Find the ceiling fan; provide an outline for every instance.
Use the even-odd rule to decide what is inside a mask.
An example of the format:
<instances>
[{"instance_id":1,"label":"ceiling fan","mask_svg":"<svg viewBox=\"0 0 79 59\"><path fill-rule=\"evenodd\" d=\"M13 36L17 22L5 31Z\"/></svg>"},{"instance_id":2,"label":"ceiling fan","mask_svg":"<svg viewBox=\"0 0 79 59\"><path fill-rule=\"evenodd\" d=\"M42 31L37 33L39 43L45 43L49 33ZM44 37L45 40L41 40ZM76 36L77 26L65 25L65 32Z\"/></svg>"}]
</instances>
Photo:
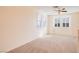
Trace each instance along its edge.
<instances>
[{"instance_id":1,"label":"ceiling fan","mask_svg":"<svg viewBox=\"0 0 79 59\"><path fill-rule=\"evenodd\" d=\"M66 8L65 7L57 6L53 6L54 10L54 11L58 12L59 15L61 12L67 12Z\"/></svg>"}]
</instances>

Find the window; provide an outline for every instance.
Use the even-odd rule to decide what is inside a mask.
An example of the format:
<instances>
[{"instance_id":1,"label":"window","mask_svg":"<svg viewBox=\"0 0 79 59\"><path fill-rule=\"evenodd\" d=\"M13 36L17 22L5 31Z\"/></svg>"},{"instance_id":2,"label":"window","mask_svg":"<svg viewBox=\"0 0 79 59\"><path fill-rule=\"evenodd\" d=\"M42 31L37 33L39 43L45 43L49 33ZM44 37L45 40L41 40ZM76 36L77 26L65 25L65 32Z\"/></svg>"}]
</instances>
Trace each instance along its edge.
<instances>
[{"instance_id":1,"label":"window","mask_svg":"<svg viewBox=\"0 0 79 59\"><path fill-rule=\"evenodd\" d=\"M66 15L67 16L55 16L54 21L54 27L69 27L70 25L70 16Z\"/></svg>"},{"instance_id":2,"label":"window","mask_svg":"<svg viewBox=\"0 0 79 59\"><path fill-rule=\"evenodd\" d=\"M55 20L55 27L60 27L60 21L57 17Z\"/></svg>"},{"instance_id":3,"label":"window","mask_svg":"<svg viewBox=\"0 0 79 59\"><path fill-rule=\"evenodd\" d=\"M69 17L64 17L63 20L63 27L69 27Z\"/></svg>"}]
</instances>

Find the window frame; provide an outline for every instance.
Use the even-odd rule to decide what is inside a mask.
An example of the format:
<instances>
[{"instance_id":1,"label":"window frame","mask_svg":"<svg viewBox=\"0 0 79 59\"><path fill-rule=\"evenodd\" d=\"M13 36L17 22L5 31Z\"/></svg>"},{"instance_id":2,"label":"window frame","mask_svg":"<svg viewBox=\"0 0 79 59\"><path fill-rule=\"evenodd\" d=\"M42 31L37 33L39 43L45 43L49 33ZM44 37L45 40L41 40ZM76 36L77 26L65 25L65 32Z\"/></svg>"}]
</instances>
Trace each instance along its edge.
<instances>
[{"instance_id":1,"label":"window frame","mask_svg":"<svg viewBox=\"0 0 79 59\"><path fill-rule=\"evenodd\" d=\"M55 28L59 27L57 28L62 27L63 27L69 28L71 25L71 16L69 15L61 15L59 16L54 16L53 19L53 27ZM59 22L60 25L58 26L59 25L55 26L58 21L56 21L58 18ZM64 21L64 22L63 23L63 21ZM63 25L64 23L64 26Z\"/></svg>"}]
</instances>

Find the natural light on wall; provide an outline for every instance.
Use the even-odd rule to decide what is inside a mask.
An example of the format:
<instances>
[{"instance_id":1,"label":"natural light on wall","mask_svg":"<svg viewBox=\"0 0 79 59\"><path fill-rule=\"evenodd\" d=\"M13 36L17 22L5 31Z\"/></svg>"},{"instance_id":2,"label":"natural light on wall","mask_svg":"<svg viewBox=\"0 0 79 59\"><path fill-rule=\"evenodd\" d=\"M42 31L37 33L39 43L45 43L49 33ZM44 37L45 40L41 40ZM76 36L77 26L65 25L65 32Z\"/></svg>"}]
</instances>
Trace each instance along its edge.
<instances>
[{"instance_id":1,"label":"natural light on wall","mask_svg":"<svg viewBox=\"0 0 79 59\"><path fill-rule=\"evenodd\" d=\"M46 21L47 17L46 19L46 14L42 13L44 14L40 14L39 12L37 22L37 28L39 33L39 37L42 37L46 34L47 30L46 32L47 23L47 19Z\"/></svg>"}]
</instances>

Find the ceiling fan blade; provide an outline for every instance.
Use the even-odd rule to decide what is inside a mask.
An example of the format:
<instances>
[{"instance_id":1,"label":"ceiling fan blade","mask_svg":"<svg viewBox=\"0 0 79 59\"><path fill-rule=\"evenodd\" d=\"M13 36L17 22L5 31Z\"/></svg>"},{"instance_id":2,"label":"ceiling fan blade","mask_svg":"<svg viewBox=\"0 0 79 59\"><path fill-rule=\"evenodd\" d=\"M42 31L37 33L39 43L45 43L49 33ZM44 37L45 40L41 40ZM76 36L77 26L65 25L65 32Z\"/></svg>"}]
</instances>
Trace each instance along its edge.
<instances>
[{"instance_id":1,"label":"ceiling fan blade","mask_svg":"<svg viewBox=\"0 0 79 59\"><path fill-rule=\"evenodd\" d=\"M68 12L66 11L60 11L63 12Z\"/></svg>"},{"instance_id":2,"label":"ceiling fan blade","mask_svg":"<svg viewBox=\"0 0 79 59\"><path fill-rule=\"evenodd\" d=\"M59 8L59 6L53 6L53 8Z\"/></svg>"}]
</instances>

